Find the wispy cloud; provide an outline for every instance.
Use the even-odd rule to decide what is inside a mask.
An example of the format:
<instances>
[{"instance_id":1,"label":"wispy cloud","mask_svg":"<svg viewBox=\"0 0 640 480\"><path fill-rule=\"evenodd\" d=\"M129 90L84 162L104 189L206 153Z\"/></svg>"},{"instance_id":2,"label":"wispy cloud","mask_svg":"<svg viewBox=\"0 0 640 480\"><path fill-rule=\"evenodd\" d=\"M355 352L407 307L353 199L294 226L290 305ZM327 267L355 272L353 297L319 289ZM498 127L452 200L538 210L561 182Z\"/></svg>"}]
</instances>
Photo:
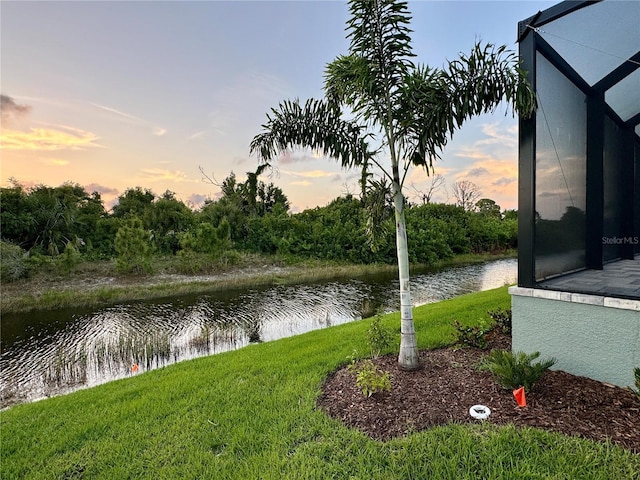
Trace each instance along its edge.
<instances>
[{"instance_id":1,"label":"wispy cloud","mask_svg":"<svg viewBox=\"0 0 640 480\"><path fill-rule=\"evenodd\" d=\"M307 156L296 155L293 151L285 151L281 153L278 159L278 163L282 165L288 165L298 163L306 160L310 160L311 158Z\"/></svg>"},{"instance_id":2,"label":"wispy cloud","mask_svg":"<svg viewBox=\"0 0 640 480\"><path fill-rule=\"evenodd\" d=\"M313 183L307 180L302 180L298 181L290 182L290 185L301 186L311 186Z\"/></svg>"},{"instance_id":3,"label":"wispy cloud","mask_svg":"<svg viewBox=\"0 0 640 480\"><path fill-rule=\"evenodd\" d=\"M151 131L153 135L158 136L162 136L167 133L167 129L159 126L149 121L142 118L122 111L114 108L93 102L89 102L89 104L97 108L115 115L124 119L129 123L137 124L142 126L151 127Z\"/></svg>"},{"instance_id":4,"label":"wispy cloud","mask_svg":"<svg viewBox=\"0 0 640 480\"><path fill-rule=\"evenodd\" d=\"M278 163L283 165L292 164L313 162L317 162L327 158L322 152L316 151L302 150L304 151L286 151L281 154L278 159Z\"/></svg>"},{"instance_id":5,"label":"wispy cloud","mask_svg":"<svg viewBox=\"0 0 640 480\"><path fill-rule=\"evenodd\" d=\"M498 186L505 186L510 185L517 181L517 177L502 177L491 183L493 184L491 185Z\"/></svg>"},{"instance_id":6,"label":"wispy cloud","mask_svg":"<svg viewBox=\"0 0 640 480\"><path fill-rule=\"evenodd\" d=\"M238 130L242 131L246 126L246 122L253 123L264 120L264 115L277 99L287 98L292 96L287 80L282 77L257 71L250 71L227 79L212 91L210 97L210 104L208 117L209 127L208 131L213 134L225 137L234 137Z\"/></svg>"},{"instance_id":7,"label":"wispy cloud","mask_svg":"<svg viewBox=\"0 0 640 480\"><path fill-rule=\"evenodd\" d=\"M517 152L518 139L517 138L517 126L505 126L495 123L490 124L482 124L481 129L483 137L468 145L464 145L457 149L454 154L457 157L475 160L488 160L496 158L513 158L514 152Z\"/></svg>"},{"instance_id":8,"label":"wispy cloud","mask_svg":"<svg viewBox=\"0 0 640 480\"><path fill-rule=\"evenodd\" d=\"M472 168L472 169L468 171L468 176L473 177L477 177L487 175L489 174L489 171L483 166L481 167Z\"/></svg>"},{"instance_id":9,"label":"wispy cloud","mask_svg":"<svg viewBox=\"0 0 640 480\"><path fill-rule=\"evenodd\" d=\"M146 123L146 121L138 117L121 111L114 108L91 102L88 103L93 106L103 110L117 115L128 119Z\"/></svg>"},{"instance_id":10,"label":"wispy cloud","mask_svg":"<svg viewBox=\"0 0 640 480\"><path fill-rule=\"evenodd\" d=\"M189 179L186 173L178 170L174 171L163 169L155 169L142 169L141 172L143 176L146 181L154 182L163 181L186 182L195 182L197 180Z\"/></svg>"},{"instance_id":11,"label":"wispy cloud","mask_svg":"<svg viewBox=\"0 0 640 480\"><path fill-rule=\"evenodd\" d=\"M19 120L25 120L32 110L31 105L22 105L15 102L13 98L6 95L0 95L2 125L3 129L0 133L0 149L7 150L53 151L60 150L82 150L89 147L103 147L96 142L99 138L95 133L66 125L59 125L40 122L34 122L39 127L30 127L25 129L23 125L18 126ZM43 162L53 165L62 166L68 164L68 161L57 158L44 158Z\"/></svg>"},{"instance_id":12,"label":"wispy cloud","mask_svg":"<svg viewBox=\"0 0 640 480\"><path fill-rule=\"evenodd\" d=\"M204 131L198 131L187 137L187 140L190 141L195 140L201 138L205 136L207 132L203 130Z\"/></svg>"},{"instance_id":13,"label":"wispy cloud","mask_svg":"<svg viewBox=\"0 0 640 480\"><path fill-rule=\"evenodd\" d=\"M28 105L23 105L16 103L12 97L2 94L0 97L0 110L1 114L0 116L2 125L7 126L13 124L18 120L24 117L30 113L32 107Z\"/></svg>"},{"instance_id":14,"label":"wispy cloud","mask_svg":"<svg viewBox=\"0 0 640 480\"><path fill-rule=\"evenodd\" d=\"M55 166L65 166L69 164L69 161L65 159L57 158L44 158L43 157L42 162L48 165Z\"/></svg>"},{"instance_id":15,"label":"wispy cloud","mask_svg":"<svg viewBox=\"0 0 640 480\"><path fill-rule=\"evenodd\" d=\"M96 192L100 193L102 195L116 195L120 192L118 189L101 185L96 183L92 183L84 186L86 191L91 193Z\"/></svg>"},{"instance_id":16,"label":"wispy cloud","mask_svg":"<svg viewBox=\"0 0 640 480\"><path fill-rule=\"evenodd\" d=\"M467 168L460 170L455 174L456 179L461 180L479 176L486 177L490 183L491 179L510 178L517 178L517 163L514 161L497 159L494 158L480 161L467 166ZM481 176L476 172L482 172Z\"/></svg>"},{"instance_id":17,"label":"wispy cloud","mask_svg":"<svg viewBox=\"0 0 640 480\"><path fill-rule=\"evenodd\" d=\"M517 147L518 142L517 133L517 125L510 126L505 128L498 123L490 123L486 124L483 124L481 128L483 133L487 137L476 141L475 146L491 145L495 145L497 144L504 147L513 148Z\"/></svg>"},{"instance_id":18,"label":"wispy cloud","mask_svg":"<svg viewBox=\"0 0 640 480\"><path fill-rule=\"evenodd\" d=\"M493 199L504 208L515 208L517 201L517 163L513 160L505 160L491 158L478 161L455 173L454 176L456 180L461 180L470 179L479 186L483 193L483 197Z\"/></svg>"},{"instance_id":19,"label":"wispy cloud","mask_svg":"<svg viewBox=\"0 0 640 480\"><path fill-rule=\"evenodd\" d=\"M458 147L450 154L463 160L464 164L451 171L446 175L448 184L461 180L470 180L477 184L483 193L483 197L493 199L504 208L515 208L517 204L517 125L498 123L486 123L481 125L482 137L473 142Z\"/></svg>"},{"instance_id":20,"label":"wispy cloud","mask_svg":"<svg viewBox=\"0 0 640 480\"><path fill-rule=\"evenodd\" d=\"M327 171L321 170L314 170L310 171L296 172L285 170L280 170L281 174L289 175L294 177L307 178L320 178L333 177L337 174L334 172Z\"/></svg>"},{"instance_id":21,"label":"wispy cloud","mask_svg":"<svg viewBox=\"0 0 640 480\"><path fill-rule=\"evenodd\" d=\"M21 131L8 129L4 129L0 134L0 148L7 150L37 150L50 151L70 149L71 150L82 150L91 147L101 147L103 146L95 142L100 138L94 133L67 126L57 126L54 128L32 128L27 131Z\"/></svg>"},{"instance_id":22,"label":"wispy cloud","mask_svg":"<svg viewBox=\"0 0 640 480\"><path fill-rule=\"evenodd\" d=\"M187 203L195 208L197 208L203 205L205 201L209 199L210 195L196 194L195 193L190 195L187 199Z\"/></svg>"}]
</instances>

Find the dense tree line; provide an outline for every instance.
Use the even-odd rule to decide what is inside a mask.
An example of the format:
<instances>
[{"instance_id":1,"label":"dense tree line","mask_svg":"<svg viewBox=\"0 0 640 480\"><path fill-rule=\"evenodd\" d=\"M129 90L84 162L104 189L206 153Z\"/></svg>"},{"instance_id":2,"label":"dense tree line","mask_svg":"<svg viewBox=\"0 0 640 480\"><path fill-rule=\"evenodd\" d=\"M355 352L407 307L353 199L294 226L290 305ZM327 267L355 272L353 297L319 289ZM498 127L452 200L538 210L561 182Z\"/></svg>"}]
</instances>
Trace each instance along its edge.
<instances>
[{"instance_id":1,"label":"dense tree line","mask_svg":"<svg viewBox=\"0 0 640 480\"><path fill-rule=\"evenodd\" d=\"M363 263L395 263L395 241L392 205L389 198L372 226L367 199L348 195L337 198L327 205L291 214L287 197L278 187L260 181L254 172L243 183L232 173L221 184L221 197L216 200L208 200L200 209L192 210L168 190L159 197L148 189L130 188L120 195L110 213L106 209L98 192L89 193L79 185L67 183L57 187L40 185L27 190L17 183L0 191L3 279L7 280L25 275L29 265L35 265L44 258L54 258L69 266L82 260L115 259L119 272L148 273L152 255L176 255L188 273L212 267L221 257L232 260L244 252ZM472 211L455 205L432 203L418 205L406 204L410 260L415 263L429 263L463 253L477 253L515 248L517 239L517 219L514 211L503 213L491 199L481 199ZM375 249L371 242L371 228L375 234ZM203 264L203 257L212 260Z\"/></svg>"}]
</instances>

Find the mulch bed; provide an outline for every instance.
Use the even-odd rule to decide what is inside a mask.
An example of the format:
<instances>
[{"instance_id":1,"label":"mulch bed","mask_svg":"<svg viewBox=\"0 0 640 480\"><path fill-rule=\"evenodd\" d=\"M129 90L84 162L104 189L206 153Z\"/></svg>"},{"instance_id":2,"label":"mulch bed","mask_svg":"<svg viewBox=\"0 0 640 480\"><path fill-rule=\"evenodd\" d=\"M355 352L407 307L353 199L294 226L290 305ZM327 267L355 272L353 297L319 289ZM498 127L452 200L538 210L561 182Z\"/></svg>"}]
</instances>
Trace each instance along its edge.
<instances>
[{"instance_id":1,"label":"mulch bed","mask_svg":"<svg viewBox=\"0 0 640 480\"><path fill-rule=\"evenodd\" d=\"M614 443L640 454L640 401L632 391L561 371L548 371L526 396L527 407L518 407L510 390L506 390L496 383L490 373L477 371L474 367L489 350L444 348L420 352L421 369L407 373L397 367L397 356L386 356L373 359L374 365L391 374L391 392L379 392L368 398L356 387L354 374L343 368L330 375L318 400L318 406L330 415L378 440L386 440L437 425L452 423L474 423L479 421L469 416L469 408L477 403L491 408L491 416L485 421L495 424L512 424L541 428L603 442L608 438ZM510 349L510 337L494 332L489 337L489 348Z\"/></svg>"}]
</instances>

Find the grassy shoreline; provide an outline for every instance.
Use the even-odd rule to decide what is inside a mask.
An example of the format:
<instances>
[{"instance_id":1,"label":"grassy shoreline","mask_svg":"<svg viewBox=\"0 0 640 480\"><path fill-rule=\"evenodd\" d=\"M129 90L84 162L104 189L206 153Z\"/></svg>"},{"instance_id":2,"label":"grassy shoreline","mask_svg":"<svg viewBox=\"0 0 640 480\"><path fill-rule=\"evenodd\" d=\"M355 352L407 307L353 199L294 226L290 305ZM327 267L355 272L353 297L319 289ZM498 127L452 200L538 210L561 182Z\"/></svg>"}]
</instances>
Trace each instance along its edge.
<instances>
[{"instance_id":1,"label":"grassy shoreline","mask_svg":"<svg viewBox=\"0 0 640 480\"><path fill-rule=\"evenodd\" d=\"M0 309L4 314L25 313L41 310L81 307L101 307L117 303L146 300L175 296L204 294L224 290L277 285L284 285L336 279L355 278L398 271L396 265L349 265L324 262L300 262L287 266L278 266L278 260L259 258L250 260L237 270L231 269L219 275L191 276L162 275L147 277L129 277L117 278L115 284L102 284L98 278L93 284L89 278L80 283L71 275L44 280L40 279L29 279L2 286ZM429 266L415 265L413 269L439 269L454 266L481 263L491 260L516 257L514 250L498 254L462 255Z\"/></svg>"},{"instance_id":2,"label":"grassy shoreline","mask_svg":"<svg viewBox=\"0 0 640 480\"><path fill-rule=\"evenodd\" d=\"M531 428L499 427L489 423L440 426L386 442L375 441L333 419L315 407L324 379L339 366L345 364L355 349L367 353L366 332L370 322L363 320L180 363L67 395L13 407L1 413L0 477L4 479L87 478L201 478L322 479L326 478L387 479L436 478L443 479L500 478L533 478L634 479L640 469L640 457L609 443L600 443ZM510 300L506 287L415 308L414 314L419 348L434 348L451 343L452 318L473 326L491 309L508 307ZM383 323L399 335L399 313L383 316Z\"/></svg>"}]
</instances>

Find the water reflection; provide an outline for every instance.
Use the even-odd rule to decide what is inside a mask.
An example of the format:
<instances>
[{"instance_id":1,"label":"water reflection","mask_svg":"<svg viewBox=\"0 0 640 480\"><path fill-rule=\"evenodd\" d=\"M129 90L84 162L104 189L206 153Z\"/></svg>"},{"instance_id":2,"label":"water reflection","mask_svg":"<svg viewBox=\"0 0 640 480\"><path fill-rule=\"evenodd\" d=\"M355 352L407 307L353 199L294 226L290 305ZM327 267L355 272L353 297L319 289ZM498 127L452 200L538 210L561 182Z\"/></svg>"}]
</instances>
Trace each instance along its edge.
<instances>
[{"instance_id":1,"label":"water reflection","mask_svg":"<svg viewBox=\"0 0 640 480\"><path fill-rule=\"evenodd\" d=\"M97 311L66 310L27 315L3 316L0 365L0 406L56 395L161 367L175 362L240 348L251 342L268 341L371 316L379 309L386 312L399 310L397 278L387 275L378 277L337 282L284 286L217 293L210 295L117 305ZM480 265L451 268L440 272L412 274L412 298L415 305L430 303L463 294L497 287L516 281L516 260L500 260Z\"/></svg>"}]
</instances>

